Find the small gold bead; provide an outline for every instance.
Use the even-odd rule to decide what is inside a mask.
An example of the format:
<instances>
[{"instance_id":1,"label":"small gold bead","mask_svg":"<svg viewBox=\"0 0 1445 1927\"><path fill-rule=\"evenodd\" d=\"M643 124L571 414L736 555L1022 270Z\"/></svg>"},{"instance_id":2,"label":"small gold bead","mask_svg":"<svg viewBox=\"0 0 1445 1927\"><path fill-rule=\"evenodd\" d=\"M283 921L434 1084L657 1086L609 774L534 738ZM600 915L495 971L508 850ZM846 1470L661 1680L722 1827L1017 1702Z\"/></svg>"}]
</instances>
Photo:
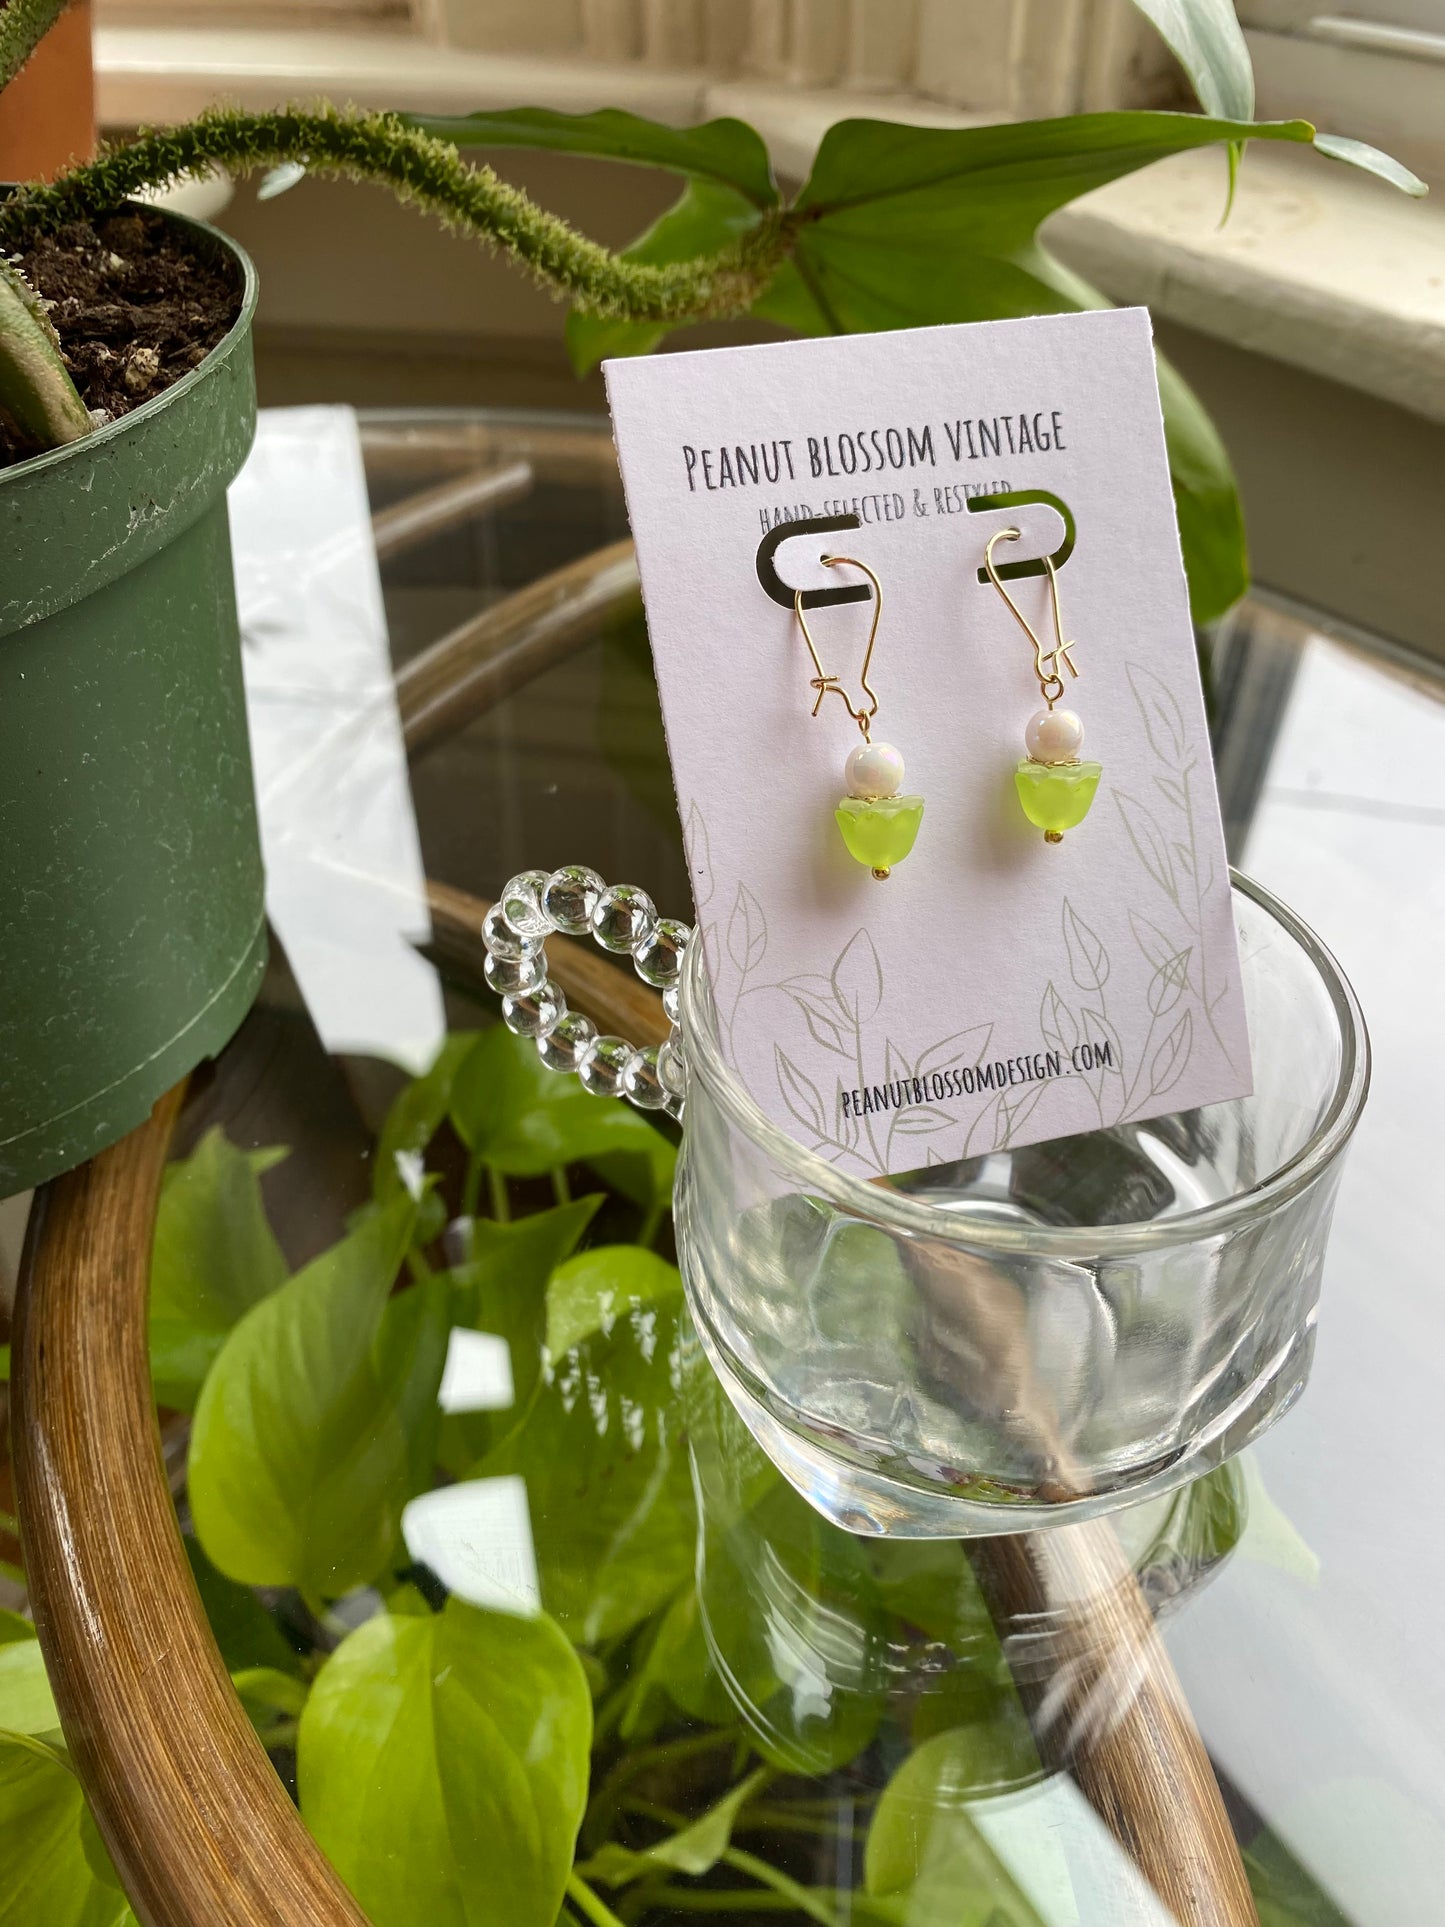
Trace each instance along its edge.
<instances>
[{"instance_id":1,"label":"small gold bead","mask_svg":"<svg viewBox=\"0 0 1445 1927\"><path fill-rule=\"evenodd\" d=\"M880 881L887 880L891 873L890 869L885 867L874 867L871 873L874 879Z\"/></svg>"},{"instance_id":2,"label":"small gold bead","mask_svg":"<svg viewBox=\"0 0 1445 1927\"><path fill-rule=\"evenodd\" d=\"M1044 839L1046 843L1055 844L1061 843L1063 839L1063 832L1050 830L1044 832Z\"/></svg>"}]
</instances>

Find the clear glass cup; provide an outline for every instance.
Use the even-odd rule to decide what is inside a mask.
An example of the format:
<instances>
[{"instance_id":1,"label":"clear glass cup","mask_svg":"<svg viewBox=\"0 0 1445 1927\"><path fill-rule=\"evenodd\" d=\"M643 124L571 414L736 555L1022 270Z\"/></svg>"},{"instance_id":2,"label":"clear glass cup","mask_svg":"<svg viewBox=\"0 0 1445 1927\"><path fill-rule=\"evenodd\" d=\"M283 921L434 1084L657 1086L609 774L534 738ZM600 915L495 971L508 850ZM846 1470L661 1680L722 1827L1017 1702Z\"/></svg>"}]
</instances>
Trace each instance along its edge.
<instances>
[{"instance_id":1,"label":"clear glass cup","mask_svg":"<svg viewBox=\"0 0 1445 1927\"><path fill-rule=\"evenodd\" d=\"M903 1749L960 1726L971 1729L969 1785L950 1790L975 1798L1010 1792L1045 1777L1085 1735L1059 1746L1057 1718L1044 1714L1052 1744L1040 1755L1020 1694L1055 1694L1086 1667L1094 1679L1093 1731L1123 1715L1140 1682L1138 1628L1152 1616L1172 1615L1220 1573L1243 1535L1248 1520L1247 1481L1238 1463L1221 1466L1173 1493L1122 1509L1106 1524L1047 1535L1051 1548L1084 1535L1110 1534L1116 1557L1051 1559L1047 1583L1007 1601L993 1565L996 1550L1009 1557L1012 1541L859 1537L835 1527L804 1502L763 1454L706 1364L683 1371L688 1443L697 1513L696 1610L716 1686L698 1683L694 1704L701 1712L739 1717L768 1761L791 1774L822 1775L846 1764L853 1793L885 1785ZM1141 1598L1141 1619L1121 1613L1121 1591L1130 1574Z\"/></svg>"},{"instance_id":2,"label":"clear glass cup","mask_svg":"<svg viewBox=\"0 0 1445 1927\"><path fill-rule=\"evenodd\" d=\"M1370 1052L1351 986L1313 933L1257 884L1235 875L1234 902L1254 1060L1254 1094L1244 1099L870 1182L840 1172L768 1123L723 1059L700 944L691 945L683 974L680 1023L687 1068L684 1144L675 1202L679 1255L700 1340L736 1408L775 1465L824 1516L853 1532L925 1537L1009 1533L1101 1513L1182 1486L1240 1450L1290 1407L1308 1379L1322 1264L1342 1159L1367 1094Z\"/></svg>"}]
</instances>

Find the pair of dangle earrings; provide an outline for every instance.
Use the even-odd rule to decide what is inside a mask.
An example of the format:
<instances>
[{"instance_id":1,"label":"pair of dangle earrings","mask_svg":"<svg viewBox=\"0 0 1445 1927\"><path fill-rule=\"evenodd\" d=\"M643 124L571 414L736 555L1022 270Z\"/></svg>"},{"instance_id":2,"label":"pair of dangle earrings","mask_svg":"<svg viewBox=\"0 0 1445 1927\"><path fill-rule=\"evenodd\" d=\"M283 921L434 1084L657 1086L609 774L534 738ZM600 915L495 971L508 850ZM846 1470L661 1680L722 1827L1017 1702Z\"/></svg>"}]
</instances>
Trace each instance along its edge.
<instances>
[{"instance_id":1,"label":"pair of dangle earrings","mask_svg":"<svg viewBox=\"0 0 1445 1927\"><path fill-rule=\"evenodd\" d=\"M874 571L855 557L823 555L827 567L849 566L859 569L872 584L874 609L860 677L866 708L853 703L837 678L824 670L803 606L803 591L794 592L794 609L816 672L809 685L816 693L812 714L816 718L827 693L838 695L864 739L847 756L844 774L848 792L835 807L835 819L850 855L881 881L912 851L922 822L924 802L920 795L903 795L904 762L894 745L872 741L871 727L880 703L868 679L882 608L882 588ZM1063 668L1075 679L1080 674L1070 654L1076 644L1065 639L1055 564L1045 555L1055 630L1055 645L1048 650L1005 588L992 557L996 543L1021 539L1018 529L1005 529L991 537L984 552L987 575L1032 644L1035 672L1044 706L1031 717L1025 728L1026 755L1014 769L1014 785L1025 816L1053 845L1087 816L1103 772L1100 763L1082 760L1083 723L1072 710L1057 707L1064 693Z\"/></svg>"}]
</instances>

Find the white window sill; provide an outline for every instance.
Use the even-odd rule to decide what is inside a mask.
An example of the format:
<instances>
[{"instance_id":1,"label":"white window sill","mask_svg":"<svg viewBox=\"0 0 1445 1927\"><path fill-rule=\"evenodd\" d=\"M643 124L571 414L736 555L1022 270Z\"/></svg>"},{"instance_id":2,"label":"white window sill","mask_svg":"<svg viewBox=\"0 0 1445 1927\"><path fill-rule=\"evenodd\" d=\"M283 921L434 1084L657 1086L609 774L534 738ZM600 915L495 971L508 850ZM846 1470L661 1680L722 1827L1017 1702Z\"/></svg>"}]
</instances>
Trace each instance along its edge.
<instances>
[{"instance_id":1,"label":"white window sill","mask_svg":"<svg viewBox=\"0 0 1445 1927\"><path fill-rule=\"evenodd\" d=\"M1247 157L1234 214L1221 230L1225 161L1214 151L1180 156L1089 195L1052 219L1047 238L1069 262L1116 300L1147 304L1157 315L1378 397L1434 422L1445 422L1445 204L1417 201L1319 156L1256 144ZM958 127L983 120L913 98L710 81L703 72L468 52L383 32L104 26L96 34L98 109L103 125L124 126L183 118L221 97L255 109L320 94L364 106L447 113L536 104L577 112L612 104L679 125L735 113L759 126L782 173L799 178L828 125L855 114Z\"/></svg>"},{"instance_id":2,"label":"white window sill","mask_svg":"<svg viewBox=\"0 0 1445 1927\"><path fill-rule=\"evenodd\" d=\"M1173 157L1085 196L1051 219L1045 236L1061 257L1116 301L1148 305L1154 314L1371 394L1433 421L1445 422L1445 195L1416 201L1365 175L1302 149L1255 142L1248 150L1231 219L1221 228L1227 177L1223 152L1208 150ZM804 93L740 84L713 87L706 96L710 112L739 114L760 127L780 168L801 175L828 124L853 113L959 127L982 120L899 97Z\"/></svg>"},{"instance_id":3,"label":"white window sill","mask_svg":"<svg viewBox=\"0 0 1445 1927\"><path fill-rule=\"evenodd\" d=\"M98 25L94 33L97 115L104 128L178 121L221 99L253 111L324 97L366 108L447 114L539 104L574 113L616 106L678 125L705 117L705 77L697 72L671 72L630 63L616 65L481 52L429 43L399 31Z\"/></svg>"},{"instance_id":4,"label":"white window sill","mask_svg":"<svg viewBox=\"0 0 1445 1927\"><path fill-rule=\"evenodd\" d=\"M1434 422L1445 422L1445 201L1408 199L1389 187L1316 155L1256 143L1246 156L1235 206L1227 225L1219 227L1225 187L1224 156L1209 152L1181 155L1084 197L1052 220L1047 237L1071 265L1119 301L1142 303L1165 318L1367 393Z\"/></svg>"}]
</instances>

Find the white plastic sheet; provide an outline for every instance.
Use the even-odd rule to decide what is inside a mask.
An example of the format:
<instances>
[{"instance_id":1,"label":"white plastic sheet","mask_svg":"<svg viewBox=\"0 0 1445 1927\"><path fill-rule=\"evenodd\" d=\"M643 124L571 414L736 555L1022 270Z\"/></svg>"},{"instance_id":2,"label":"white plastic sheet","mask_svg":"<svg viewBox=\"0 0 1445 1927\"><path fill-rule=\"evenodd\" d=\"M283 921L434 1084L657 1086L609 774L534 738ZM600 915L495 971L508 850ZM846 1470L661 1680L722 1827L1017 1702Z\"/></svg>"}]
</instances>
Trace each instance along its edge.
<instances>
[{"instance_id":1,"label":"white plastic sheet","mask_svg":"<svg viewBox=\"0 0 1445 1927\"><path fill-rule=\"evenodd\" d=\"M436 972L414 949L431 935L422 862L392 671L356 417L347 407L319 406L262 411L254 450L229 493L248 711L267 878L267 909L323 1044L332 1052L376 1055L415 1073L428 1067L445 1034L444 1010Z\"/></svg>"}]
</instances>

